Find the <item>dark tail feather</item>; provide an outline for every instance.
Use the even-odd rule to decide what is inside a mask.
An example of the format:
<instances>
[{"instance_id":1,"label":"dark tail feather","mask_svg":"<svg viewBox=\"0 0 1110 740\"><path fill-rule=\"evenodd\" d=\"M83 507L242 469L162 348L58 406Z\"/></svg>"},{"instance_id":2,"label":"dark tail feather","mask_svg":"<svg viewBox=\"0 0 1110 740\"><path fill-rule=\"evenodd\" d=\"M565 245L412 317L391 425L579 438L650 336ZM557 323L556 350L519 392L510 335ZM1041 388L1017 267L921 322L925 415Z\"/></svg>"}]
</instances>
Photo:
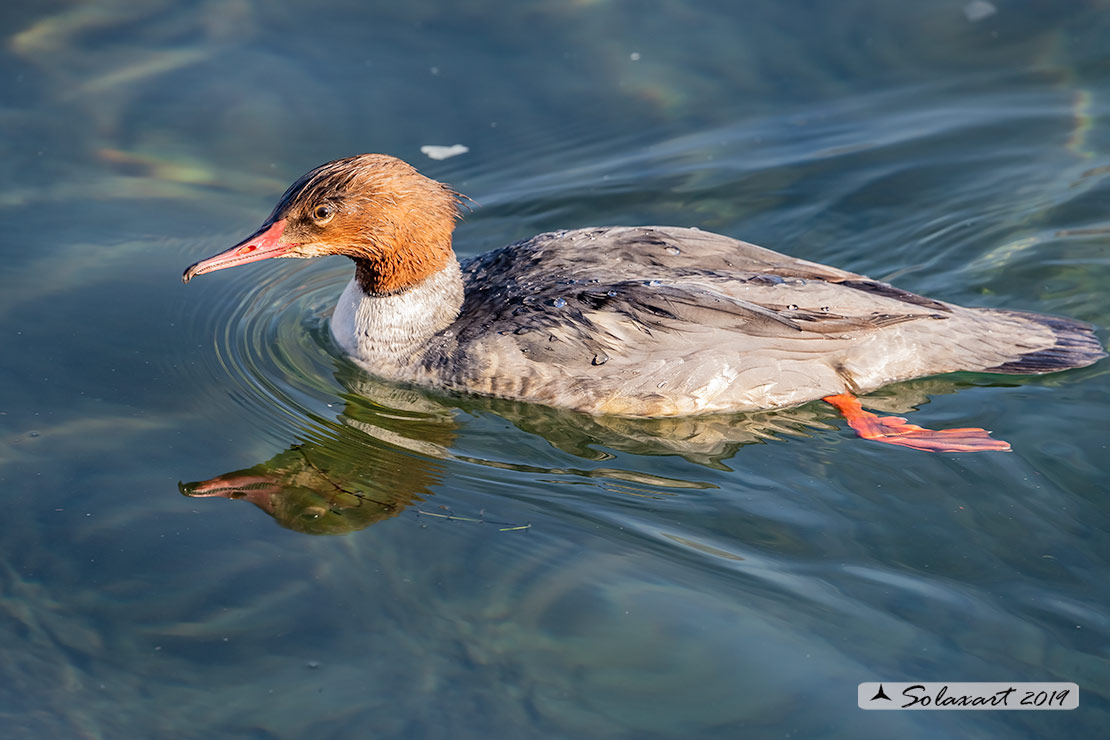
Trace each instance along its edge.
<instances>
[{"instance_id":1,"label":"dark tail feather","mask_svg":"<svg viewBox=\"0 0 1110 740\"><path fill-rule=\"evenodd\" d=\"M1094 334L1094 327L1084 322L1067 318L1005 309L987 309L993 312L1013 315L1042 325L1052 330L1057 341L1054 346L1022 355L1016 359L995 367L989 368L983 372L1013 374L1041 374L1088 366L1107 356L1099 340Z\"/></svg>"}]
</instances>

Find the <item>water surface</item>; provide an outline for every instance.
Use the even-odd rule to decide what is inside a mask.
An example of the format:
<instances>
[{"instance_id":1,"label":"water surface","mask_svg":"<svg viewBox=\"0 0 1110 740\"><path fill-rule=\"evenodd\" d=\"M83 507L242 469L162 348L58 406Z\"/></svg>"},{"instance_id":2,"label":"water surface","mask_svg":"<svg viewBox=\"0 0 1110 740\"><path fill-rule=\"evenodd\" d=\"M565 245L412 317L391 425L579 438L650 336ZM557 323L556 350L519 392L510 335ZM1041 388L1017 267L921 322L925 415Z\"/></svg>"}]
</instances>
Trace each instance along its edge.
<instances>
[{"instance_id":1,"label":"water surface","mask_svg":"<svg viewBox=\"0 0 1110 740\"><path fill-rule=\"evenodd\" d=\"M0 726L5 737L1037 737L1096 736L1110 721L1108 365L1039 378L959 374L880 390L869 402L928 426L985 426L1013 444L1013 454L933 455L860 441L821 403L780 412L660 422L596 419L508 402L437 397L373 382L335 352L326 318L351 269L343 259L256 264L180 285L181 269L253 232L290 180L325 160L370 150L399 155L478 202L456 233L456 250L464 257L546 230L608 224L695 225L873 276L946 301L1056 313L1109 325L1110 9L1105 1L1001 3L985 18L962 2L662 2L651 7L622 2L286 3L102 0L11 4L1 12L0 207L0 485L7 515L0 527ZM1076 681L1082 704L1075 712L873 713L855 708L856 683L875 680ZM469 153L437 162L420 146L461 144Z\"/></svg>"}]
</instances>

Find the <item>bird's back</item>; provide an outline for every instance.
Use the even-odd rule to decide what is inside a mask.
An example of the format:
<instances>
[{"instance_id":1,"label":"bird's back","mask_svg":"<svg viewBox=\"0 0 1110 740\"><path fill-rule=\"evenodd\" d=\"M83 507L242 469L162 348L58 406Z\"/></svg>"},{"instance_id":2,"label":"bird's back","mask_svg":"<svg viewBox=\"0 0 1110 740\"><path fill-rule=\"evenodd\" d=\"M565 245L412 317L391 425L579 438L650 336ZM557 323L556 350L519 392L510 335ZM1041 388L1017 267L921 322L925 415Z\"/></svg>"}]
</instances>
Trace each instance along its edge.
<instances>
[{"instance_id":1,"label":"bird's back","mask_svg":"<svg viewBox=\"0 0 1110 740\"><path fill-rule=\"evenodd\" d=\"M834 393L866 391L897 380L958 370L1043 371L1017 368L1021 357L1054 349L1061 331L1072 337L1071 365L1088 364L1101 356L1101 348L1084 324L1060 318L1055 328L1036 315L965 308L920 296L854 273L795 258L717 234L675 227L612 227L548 233L476 257L463 264L465 295L460 316L432 345L424 361L429 373L451 388L575 408L582 411L637 416L658 416L790 406Z\"/></svg>"}]
</instances>

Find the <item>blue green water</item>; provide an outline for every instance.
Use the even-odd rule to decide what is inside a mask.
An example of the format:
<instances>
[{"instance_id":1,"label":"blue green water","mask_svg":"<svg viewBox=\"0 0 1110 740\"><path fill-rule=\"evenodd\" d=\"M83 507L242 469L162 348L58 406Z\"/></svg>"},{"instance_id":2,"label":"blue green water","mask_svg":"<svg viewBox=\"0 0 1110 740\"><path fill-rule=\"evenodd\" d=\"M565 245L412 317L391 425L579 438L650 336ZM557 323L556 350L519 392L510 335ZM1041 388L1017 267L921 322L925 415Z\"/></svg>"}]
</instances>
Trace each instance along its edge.
<instances>
[{"instance_id":1,"label":"blue green water","mask_svg":"<svg viewBox=\"0 0 1110 740\"><path fill-rule=\"evenodd\" d=\"M1110 722L1109 364L1042 378L960 374L885 388L869 401L926 426L983 426L1014 445L1013 454L934 455L860 441L821 403L776 413L657 423L594 419L512 403L443 400L371 382L335 352L326 319L351 270L343 259L254 264L180 285L181 269L254 231L289 181L325 160L371 150L400 156L477 201L455 235L464 257L546 230L613 224L693 225L880 278L945 301L1058 313L1110 326L1110 3L1090 0L977 3L884 0L636 3L611 0L413 3L97 0L93 2L9 2L0 11L0 497L0 736L16 738L1097 737ZM879 680L1077 682L1081 708L1070 712L863 712L856 707L856 683ZM242 471L240 500L183 496L179 485ZM432 161L420 147L465 144L467 154Z\"/></svg>"}]
</instances>

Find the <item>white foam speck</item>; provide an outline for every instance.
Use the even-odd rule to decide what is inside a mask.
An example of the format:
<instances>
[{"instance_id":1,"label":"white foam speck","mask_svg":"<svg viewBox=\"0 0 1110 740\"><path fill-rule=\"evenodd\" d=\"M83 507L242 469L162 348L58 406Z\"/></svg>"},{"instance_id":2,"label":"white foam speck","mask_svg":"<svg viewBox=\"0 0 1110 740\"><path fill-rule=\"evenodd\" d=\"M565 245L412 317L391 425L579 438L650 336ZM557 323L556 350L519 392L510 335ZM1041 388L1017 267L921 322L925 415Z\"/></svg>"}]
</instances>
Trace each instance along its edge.
<instances>
[{"instance_id":1,"label":"white foam speck","mask_svg":"<svg viewBox=\"0 0 1110 740\"><path fill-rule=\"evenodd\" d=\"M978 22L996 14L998 11L996 6L986 0L974 0L963 7L963 11L966 17L969 22Z\"/></svg>"},{"instance_id":2,"label":"white foam speck","mask_svg":"<svg viewBox=\"0 0 1110 740\"><path fill-rule=\"evenodd\" d=\"M421 146L420 151L431 159L441 160L467 153L469 149L466 145L456 144L451 146L431 145L427 145Z\"/></svg>"}]
</instances>

